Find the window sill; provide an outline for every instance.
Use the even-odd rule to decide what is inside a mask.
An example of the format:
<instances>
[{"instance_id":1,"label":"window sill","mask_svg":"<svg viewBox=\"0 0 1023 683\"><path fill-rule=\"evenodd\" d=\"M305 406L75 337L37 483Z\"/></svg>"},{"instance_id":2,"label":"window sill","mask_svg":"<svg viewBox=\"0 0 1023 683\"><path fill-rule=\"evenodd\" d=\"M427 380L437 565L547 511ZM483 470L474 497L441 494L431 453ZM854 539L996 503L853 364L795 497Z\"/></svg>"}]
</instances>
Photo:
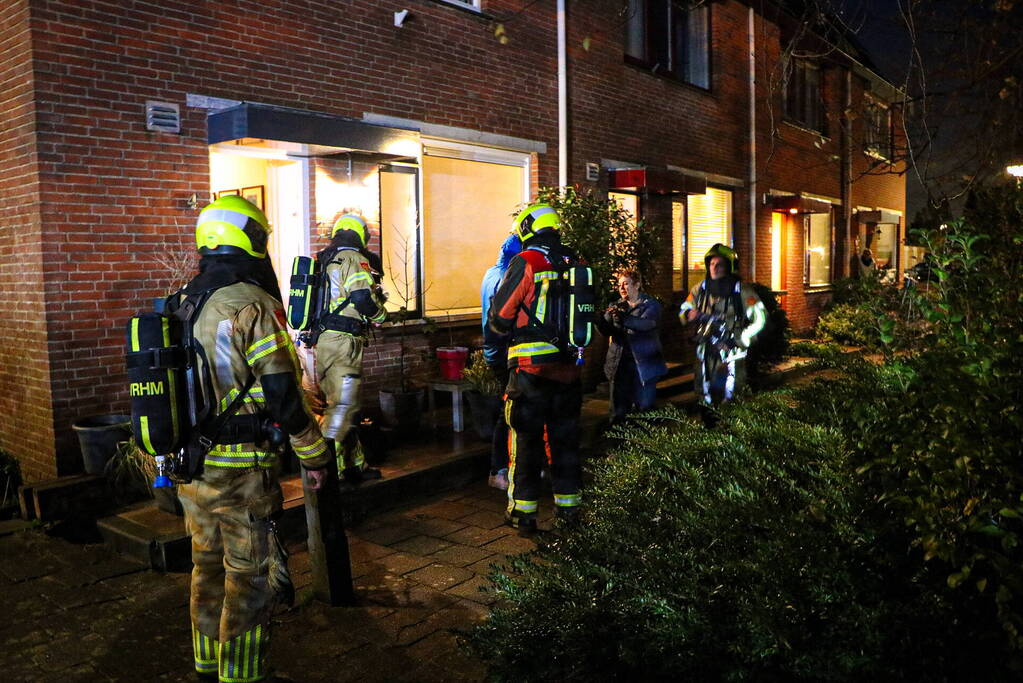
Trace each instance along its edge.
<instances>
[{"instance_id":1,"label":"window sill","mask_svg":"<svg viewBox=\"0 0 1023 683\"><path fill-rule=\"evenodd\" d=\"M790 127L803 132L812 134L827 142L831 142L831 138L823 132L809 127L804 124L788 119L783 119L783 123Z\"/></svg>"},{"instance_id":2,"label":"window sill","mask_svg":"<svg viewBox=\"0 0 1023 683\"><path fill-rule=\"evenodd\" d=\"M641 63L637 62L626 56L625 63L626 66L658 80L668 82L681 87L709 96L714 96L715 94L712 88L707 88L685 81L679 79L671 75L658 73Z\"/></svg>"},{"instance_id":3,"label":"window sill","mask_svg":"<svg viewBox=\"0 0 1023 683\"><path fill-rule=\"evenodd\" d=\"M875 150L868 148L864 148L864 155L867 157L884 163L891 164L892 160Z\"/></svg>"},{"instance_id":4,"label":"window sill","mask_svg":"<svg viewBox=\"0 0 1023 683\"><path fill-rule=\"evenodd\" d=\"M454 8L489 21L496 21L496 17L486 12L479 8L454 0L432 0L432 2Z\"/></svg>"},{"instance_id":5,"label":"window sill","mask_svg":"<svg viewBox=\"0 0 1023 683\"><path fill-rule=\"evenodd\" d=\"M829 283L828 284L814 285L810 285L808 284L804 285L804 294L818 294L829 293L833 291L833 284Z\"/></svg>"}]
</instances>

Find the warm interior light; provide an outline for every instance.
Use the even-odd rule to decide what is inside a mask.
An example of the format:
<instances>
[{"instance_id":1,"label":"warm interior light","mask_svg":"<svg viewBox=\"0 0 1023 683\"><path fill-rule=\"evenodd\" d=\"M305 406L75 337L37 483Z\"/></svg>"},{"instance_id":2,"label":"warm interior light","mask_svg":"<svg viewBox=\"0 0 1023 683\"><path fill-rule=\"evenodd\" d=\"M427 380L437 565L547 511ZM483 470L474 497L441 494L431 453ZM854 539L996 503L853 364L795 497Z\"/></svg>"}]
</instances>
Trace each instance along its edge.
<instances>
[{"instance_id":1,"label":"warm interior light","mask_svg":"<svg viewBox=\"0 0 1023 683\"><path fill-rule=\"evenodd\" d=\"M791 208L790 210L789 208L789 213L794 215L798 213L798 209L796 208Z\"/></svg>"},{"instance_id":2,"label":"warm interior light","mask_svg":"<svg viewBox=\"0 0 1023 683\"><path fill-rule=\"evenodd\" d=\"M1017 164L1013 164L1006 167L1006 170L1008 174L1017 178L1023 178L1023 163L1019 163Z\"/></svg>"}]
</instances>

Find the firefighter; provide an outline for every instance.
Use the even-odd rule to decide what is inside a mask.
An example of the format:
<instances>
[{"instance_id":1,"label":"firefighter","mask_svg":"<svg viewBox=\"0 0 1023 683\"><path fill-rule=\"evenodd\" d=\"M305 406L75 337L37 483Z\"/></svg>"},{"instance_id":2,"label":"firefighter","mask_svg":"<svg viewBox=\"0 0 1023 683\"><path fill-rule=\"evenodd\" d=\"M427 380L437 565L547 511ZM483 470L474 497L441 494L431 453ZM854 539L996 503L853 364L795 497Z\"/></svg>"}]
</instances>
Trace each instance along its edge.
<instances>
[{"instance_id":1,"label":"firefighter","mask_svg":"<svg viewBox=\"0 0 1023 683\"><path fill-rule=\"evenodd\" d=\"M365 252L369 234L366 222L361 215L350 213L341 216L333 226L330 245L318 254L319 271L324 273L323 287L327 288L325 300L326 307L318 322L325 330L320 334L315 351L317 381L326 398L326 407L321 425L324 436L335 441L338 470L349 489L367 479L381 478L381 470L367 466L355 425L355 418L359 408L359 397L367 321L379 323L386 319L383 294L374 279L370 261Z\"/></svg>"},{"instance_id":2,"label":"firefighter","mask_svg":"<svg viewBox=\"0 0 1023 683\"><path fill-rule=\"evenodd\" d=\"M579 452L579 418L582 404L581 373L573 355L558 346L545 323L547 311L559 309L550 293L557 288L548 277L556 265L579 262L575 253L560 242L560 219L555 209L548 204L534 203L515 217L514 226L524 249L512 259L492 302L488 318L490 327L499 334L510 335L508 354L509 375L505 415L509 430L509 480L506 522L525 533L535 532L539 501L541 474L545 458L544 428L546 424L556 514L561 519L574 520L580 501L581 470Z\"/></svg>"},{"instance_id":3,"label":"firefighter","mask_svg":"<svg viewBox=\"0 0 1023 683\"><path fill-rule=\"evenodd\" d=\"M272 518L282 507L277 455L267 444L270 433L278 428L288 435L310 488L320 488L331 453L300 392L300 365L286 328L278 283L267 255L268 223L264 213L240 196L227 196L216 200L199 214L195 237L201 257L199 274L167 302L171 311L187 296L214 289L194 320L194 338L201 348L199 375L206 378L204 396L218 415L243 391L244 398L234 418L251 425L248 432L236 430L230 443L214 443L205 458L203 471L189 483L180 485L179 492L192 545L193 565L190 606L195 670L203 680L256 681L267 678L270 618L275 596L270 575L271 548L275 546ZM277 425L258 428L252 414L264 414Z\"/></svg>"},{"instance_id":4,"label":"firefighter","mask_svg":"<svg viewBox=\"0 0 1023 683\"><path fill-rule=\"evenodd\" d=\"M712 246L705 255L706 278L694 286L681 306L679 316L682 323L698 323L699 329L696 351L697 359L694 370L694 386L707 407L731 400L745 384L745 359L749 346L766 323L766 308L753 288L738 276L738 258L734 250L719 243Z\"/></svg>"}]
</instances>

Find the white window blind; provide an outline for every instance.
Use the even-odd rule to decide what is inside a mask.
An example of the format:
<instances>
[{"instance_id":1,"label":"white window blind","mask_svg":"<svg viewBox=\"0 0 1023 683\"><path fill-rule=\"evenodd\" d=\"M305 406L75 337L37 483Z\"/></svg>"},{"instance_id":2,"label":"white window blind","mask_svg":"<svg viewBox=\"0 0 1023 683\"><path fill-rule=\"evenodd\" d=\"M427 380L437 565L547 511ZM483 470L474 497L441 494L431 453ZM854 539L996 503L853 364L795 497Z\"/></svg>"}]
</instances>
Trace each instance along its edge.
<instances>
[{"instance_id":1,"label":"white window blind","mask_svg":"<svg viewBox=\"0 0 1023 683\"><path fill-rule=\"evenodd\" d=\"M705 195L690 195L688 199L688 234L686 259L689 269L688 283L690 288L705 277L704 255L714 244L719 243L731 246L732 224L732 191L708 187Z\"/></svg>"}]
</instances>

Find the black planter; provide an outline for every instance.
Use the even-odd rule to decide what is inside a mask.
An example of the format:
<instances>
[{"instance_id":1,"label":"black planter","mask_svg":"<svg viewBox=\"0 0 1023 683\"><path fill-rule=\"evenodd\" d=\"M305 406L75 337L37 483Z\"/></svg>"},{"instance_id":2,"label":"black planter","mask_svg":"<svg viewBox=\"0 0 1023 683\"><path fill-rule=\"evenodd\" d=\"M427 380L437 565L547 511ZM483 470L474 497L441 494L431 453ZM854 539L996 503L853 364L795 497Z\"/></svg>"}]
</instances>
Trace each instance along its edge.
<instances>
[{"instance_id":1,"label":"black planter","mask_svg":"<svg viewBox=\"0 0 1023 683\"><path fill-rule=\"evenodd\" d=\"M501 413L503 402L500 395L486 395L473 391L466 391L465 397L471 411L474 428L481 439L488 441L492 440L496 423Z\"/></svg>"},{"instance_id":2,"label":"black planter","mask_svg":"<svg viewBox=\"0 0 1023 683\"><path fill-rule=\"evenodd\" d=\"M77 420L71 425L78 437L83 458L85 474L100 475L104 473L107 463L115 454L119 442L131 439L131 417L127 415L97 415Z\"/></svg>"},{"instance_id":3,"label":"black planter","mask_svg":"<svg viewBox=\"0 0 1023 683\"><path fill-rule=\"evenodd\" d=\"M420 427L424 390L420 388L405 392L394 389L380 389L379 394L380 409L387 424L397 432L398 439L417 434Z\"/></svg>"}]
</instances>

